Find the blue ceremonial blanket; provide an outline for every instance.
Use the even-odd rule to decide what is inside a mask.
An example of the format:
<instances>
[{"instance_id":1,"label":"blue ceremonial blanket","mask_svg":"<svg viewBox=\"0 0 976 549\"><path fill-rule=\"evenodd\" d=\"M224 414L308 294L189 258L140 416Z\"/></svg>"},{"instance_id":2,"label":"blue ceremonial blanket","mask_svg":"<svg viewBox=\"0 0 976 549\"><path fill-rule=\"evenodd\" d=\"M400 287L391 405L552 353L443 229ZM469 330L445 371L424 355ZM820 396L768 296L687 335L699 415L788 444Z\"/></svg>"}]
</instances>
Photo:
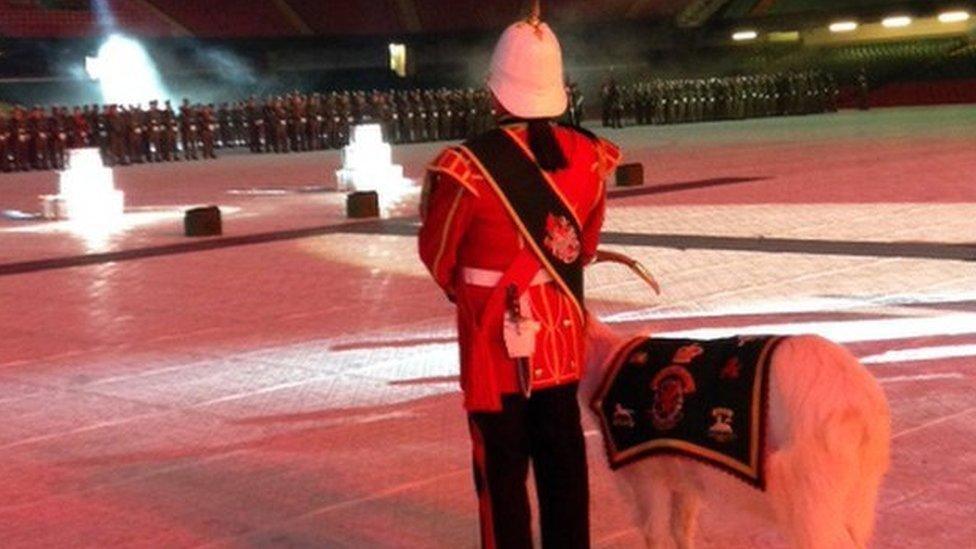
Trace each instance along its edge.
<instances>
[{"instance_id":1,"label":"blue ceremonial blanket","mask_svg":"<svg viewBox=\"0 0 976 549\"><path fill-rule=\"evenodd\" d=\"M590 405L600 418L610 466L616 469L644 457L660 454L680 455L698 460L732 474L760 490L765 490L764 457L768 374L770 357L781 337L762 336L705 341L638 337L625 344L613 359L601 386Z\"/></svg>"}]
</instances>

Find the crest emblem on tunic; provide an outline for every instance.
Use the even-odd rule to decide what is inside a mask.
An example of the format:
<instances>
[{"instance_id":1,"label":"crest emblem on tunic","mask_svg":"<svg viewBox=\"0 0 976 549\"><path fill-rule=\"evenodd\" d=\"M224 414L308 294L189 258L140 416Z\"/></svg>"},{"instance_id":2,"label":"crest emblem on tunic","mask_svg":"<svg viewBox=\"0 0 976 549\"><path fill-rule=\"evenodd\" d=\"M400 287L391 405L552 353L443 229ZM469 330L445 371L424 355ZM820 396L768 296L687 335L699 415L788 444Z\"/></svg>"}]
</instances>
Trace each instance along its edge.
<instances>
[{"instance_id":1,"label":"crest emblem on tunic","mask_svg":"<svg viewBox=\"0 0 976 549\"><path fill-rule=\"evenodd\" d=\"M576 230L567 218L549 213L546 222L546 236L543 243L551 254L563 263L570 264L577 260L581 251L581 244Z\"/></svg>"},{"instance_id":2,"label":"crest emblem on tunic","mask_svg":"<svg viewBox=\"0 0 976 549\"><path fill-rule=\"evenodd\" d=\"M685 395L696 392L696 388L694 380L688 371L680 365L674 364L658 372L650 384L653 391L653 403L650 411L653 426L660 431L666 431L674 428L684 417L683 411Z\"/></svg>"}]
</instances>

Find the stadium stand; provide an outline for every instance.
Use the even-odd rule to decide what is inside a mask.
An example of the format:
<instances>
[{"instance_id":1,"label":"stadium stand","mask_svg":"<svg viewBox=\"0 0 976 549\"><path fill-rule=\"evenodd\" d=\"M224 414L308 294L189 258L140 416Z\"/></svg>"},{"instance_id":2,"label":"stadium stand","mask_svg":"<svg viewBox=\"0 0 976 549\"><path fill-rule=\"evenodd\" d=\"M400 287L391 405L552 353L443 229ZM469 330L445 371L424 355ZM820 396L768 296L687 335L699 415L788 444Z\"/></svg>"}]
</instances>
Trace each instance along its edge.
<instances>
[{"instance_id":1,"label":"stadium stand","mask_svg":"<svg viewBox=\"0 0 976 549\"><path fill-rule=\"evenodd\" d=\"M801 13L845 13L876 10L896 3L890 1L880 0L731 0L723 11L723 17L727 19L735 19L778 16Z\"/></svg>"},{"instance_id":2,"label":"stadium stand","mask_svg":"<svg viewBox=\"0 0 976 549\"><path fill-rule=\"evenodd\" d=\"M820 12L839 12L875 8L893 4L893 2L881 0L778 0L759 2L752 1L755 5L750 15L777 15L791 13L798 13L819 11Z\"/></svg>"},{"instance_id":3,"label":"stadium stand","mask_svg":"<svg viewBox=\"0 0 976 549\"><path fill-rule=\"evenodd\" d=\"M213 38L252 37L269 37L286 36L298 34L282 12L271 2L259 2L255 1L227 3L221 2L174 0L151 0L154 6L183 25L195 36ZM329 6L341 4L337 2L328 2Z\"/></svg>"},{"instance_id":4,"label":"stadium stand","mask_svg":"<svg viewBox=\"0 0 976 549\"><path fill-rule=\"evenodd\" d=\"M913 79L925 76L943 65L952 63L951 54L966 45L966 40L961 38L942 38L938 39L917 39L904 41L836 46L795 46L778 50L766 48L761 55L754 52L743 61L744 66L758 70L791 70L813 67L832 72L842 79L850 79L863 68L869 72L875 81L888 81L894 78Z\"/></svg>"},{"instance_id":5,"label":"stadium stand","mask_svg":"<svg viewBox=\"0 0 976 549\"><path fill-rule=\"evenodd\" d=\"M96 16L87 6L87 2L79 4L64 4L64 8L49 8L37 1L0 0L0 35L7 37L40 38L65 38L90 36L99 33L99 26ZM171 36L176 35L174 27L150 7L142 3L129 0L105 0L112 11L117 24L133 33L146 36Z\"/></svg>"},{"instance_id":6,"label":"stadium stand","mask_svg":"<svg viewBox=\"0 0 976 549\"><path fill-rule=\"evenodd\" d=\"M897 82L884 85L873 91L871 97L871 104L876 107L884 107L949 104L976 103L976 79L959 79L955 80L908 82Z\"/></svg>"},{"instance_id":7,"label":"stadium stand","mask_svg":"<svg viewBox=\"0 0 976 549\"><path fill-rule=\"evenodd\" d=\"M364 9L359 4L348 2L322 2L318 0L289 0L289 5L296 13L317 35L336 35L349 34L362 35L395 34L400 33L403 29L397 16L397 2L393 0L375 0L369 9Z\"/></svg>"},{"instance_id":8,"label":"stadium stand","mask_svg":"<svg viewBox=\"0 0 976 549\"><path fill-rule=\"evenodd\" d=\"M0 64L0 100L12 104L68 104L101 102L101 90L77 69L97 48L97 39L106 34L92 9L103 4L109 7L118 28L131 35L164 38L145 43L172 99L187 97L204 102L314 90L431 88L481 86L483 61L476 52L488 51L497 31L525 6L526 0L455 0L447 10L440 0L356 0L344 3L309 0L229 1L131 0L0 0L0 34L4 39ZM958 82L976 78L976 51L972 36L832 45L766 42L730 47L724 18L735 12L744 17L815 8L823 16L825 4L799 0L732 0L714 26L693 34L675 27L672 19L690 4L690 0L605 0L546 0L545 4L566 45L569 74L588 99L598 97L601 84L612 69L621 85L652 79L708 79L817 70L834 75L843 101L863 70L867 74L871 91L883 104L901 104L913 96L927 102L942 97L955 101L969 96L957 89ZM392 75L388 68L387 43L407 34L413 67L405 79ZM860 0L852 8L886 4L875 0ZM911 92L912 83L944 82ZM851 4L830 0L827 9Z\"/></svg>"},{"instance_id":9,"label":"stadium stand","mask_svg":"<svg viewBox=\"0 0 976 549\"><path fill-rule=\"evenodd\" d=\"M323 2L319 0L242 1L132 0L104 0L122 28L139 36L162 37L186 34L207 38L276 37L301 35L307 28L321 36L439 33L502 27L525 7L524 0L453 0L447 9L445 3L437 0L364 0L345 2ZM0 34L9 37L84 37L98 34L96 19L88 1L68 0L0 0ZM547 7L553 15L552 20L559 23L572 23L671 16L679 12L690 0L666 0L651 2L635 2L631 0L606 0L598 3L587 0L550 0Z\"/></svg>"}]
</instances>

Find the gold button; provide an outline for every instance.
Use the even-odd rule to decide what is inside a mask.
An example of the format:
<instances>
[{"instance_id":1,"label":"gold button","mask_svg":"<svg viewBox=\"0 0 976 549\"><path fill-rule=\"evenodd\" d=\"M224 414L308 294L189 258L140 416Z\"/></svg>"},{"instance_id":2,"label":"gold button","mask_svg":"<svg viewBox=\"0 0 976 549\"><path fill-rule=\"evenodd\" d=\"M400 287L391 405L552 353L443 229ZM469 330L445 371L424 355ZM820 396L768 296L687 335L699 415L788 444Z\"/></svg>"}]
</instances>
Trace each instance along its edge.
<instances>
[{"instance_id":1,"label":"gold button","mask_svg":"<svg viewBox=\"0 0 976 549\"><path fill-rule=\"evenodd\" d=\"M535 371L535 375L537 376L541 376L543 374L543 370L541 369L536 369Z\"/></svg>"},{"instance_id":2,"label":"gold button","mask_svg":"<svg viewBox=\"0 0 976 549\"><path fill-rule=\"evenodd\" d=\"M565 328L570 328L572 325L572 321L569 319L564 319L562 322L562 326Z\"/></svg>"}]
</instances>

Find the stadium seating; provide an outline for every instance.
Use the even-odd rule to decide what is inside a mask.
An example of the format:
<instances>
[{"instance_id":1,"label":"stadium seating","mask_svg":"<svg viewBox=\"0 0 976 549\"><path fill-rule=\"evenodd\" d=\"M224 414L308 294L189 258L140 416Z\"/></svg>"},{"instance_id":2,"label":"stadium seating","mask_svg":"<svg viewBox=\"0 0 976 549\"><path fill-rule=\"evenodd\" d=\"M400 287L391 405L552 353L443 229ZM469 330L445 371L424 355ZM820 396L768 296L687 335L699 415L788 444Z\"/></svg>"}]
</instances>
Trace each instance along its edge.
<instances>
[{"instance_id":1,"label":"stadium seating","mask_svg":"<svg viewBox=\"0 0 976 549\"><path fill-rule=\"evenodd\" d=\"M894 3L881 0L777 0L773 2L768 2L763 15L774 15L790 13L817 12L842 12L846 10L881 6Z\"/></svg>"},{"instance_id":2,"label":"stadium seating","mask_svg":"<svg viewBox=\"0 0 976 549\"><path fill-rule=\"evenodd\" d=\"M913 106L948 104L976 103L976 79L958 79L952 80L908 82L896 82L880 86L872 91L870 97L870 104L874 107ZM854 107L856 102L853 88L842 94L840 104L844 107Z\"/></svg>"},{"instance_id":3,"label":"stadium seating","mask_svg":"<svg viewBox=\"0 0 976 549\"><path fill-rule=\"evenodd\" d=\"M289 0L289 4L299 17L317 34L328 35L347 35L351 34L362 35L393 34L401 32L400 24L395 0L374 0L367 11L359 5L349 2L323 2L319 0Z\"/></svg>"},{"instance_id":4,"label":"stadium seating","mask_svg":"<svg viewBox=\"0 0 976 549\"><path fill-rule=\"evenodd\" d=\"M841 82L853 80L862 68L867 71L873 85L899 80L918 80L943 77L954 78L972 75L972 58L956 53L967 51L965 38L941 38L840 46L800 47L765 48L761 51L747 50L738 54L739 60L732 66L738 66L747 71L767 71L771 72L815 68L833 73ZM733 57L721 56L727 60Z\"/></svg>"},{"instance_id":5,"label":"stadium seating","mask_svg":"<svg viewBox=\"0 0 976 549\"><path fill-rule=\"evenodd\" d=\"M283 6L272 2L217 0L105 0L121 27L136 35L155 37L179 35L182 27L194 36L221 38L290 36L300 34L305 26L320 35L391 35L417 32L437 33L501 27L517 18L526 6L525 0L452 0L449 4L438 0L362 0L351 2L312 0L288 0ZM99 33L90 2L82 0L0 0L0 36L26 38L36 37L65 38L89 36ZM558 23L575 23L589 21L615 21L677 14L690 0L666 0L636 3L631 0L605 0L598 3L590 0L551 0L546 3L547 18ZM289 6L301 22L290 20L286 11Z\"/></svg>"},{"instance_id":6,"label":"stadium seating","mask_svg":"<svg viewBox=\"0 0 976 549\"><path fill-rule=\"evenodd\" d=\"M47 9L38 3L9 0L0 0L0 35L11 37L40 38L54 37L63 38L88 36L98 33L98 24L94 13L87 9ZM117 23L131 32L147 36L169 36L175 33L167 21L152 10L141 4L130 0L107 0Z\"/></svg>"},{"instance_id":7,"label":"stadium seating","mask_svg":"<svg viewBox=\"0 0 976 549\"><path fill-rule=\"evenodd\" d=\"M152 4L184 26L195 36L227 38L234 37L269 37L295 35L296 31L273 2L235 2L232 6L225 2L174 0L152 0ZM337 2L328 2L330 6L341 3Z\"/></svg>"}]
</instances>

